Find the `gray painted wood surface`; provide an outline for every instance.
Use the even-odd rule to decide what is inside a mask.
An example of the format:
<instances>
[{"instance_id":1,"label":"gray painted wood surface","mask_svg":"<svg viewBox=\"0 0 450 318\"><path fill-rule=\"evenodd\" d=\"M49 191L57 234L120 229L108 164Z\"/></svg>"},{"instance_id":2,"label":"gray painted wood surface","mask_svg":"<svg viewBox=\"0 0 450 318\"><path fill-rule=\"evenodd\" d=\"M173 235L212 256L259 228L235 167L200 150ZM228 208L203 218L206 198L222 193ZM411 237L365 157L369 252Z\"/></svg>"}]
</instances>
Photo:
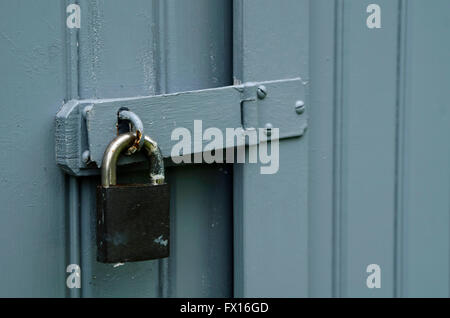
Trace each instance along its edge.
<instances>
[{"instance_id":1,"label":"gray painted wood surface","mask_svg":"<svg viewBox=\"0 0 450 318\"><path fill-rule=\"evenodd\" d=\"M192 2L166 1L140 1L80 1L80 5L85 8L82 22L86 27L80 29L80 99L143 96L231 85L231 5L225 1L208 1L204 0ZM232 211L229 197L231 192L231 179L226 166L208 166L204 167L180 167L167 171L171 188L172 237L173 249L169 260L143 262L115 267L95 262L94 199L92 194L98 182L97 178L84 180L82 197L81 228L82 243L81 257L85 271L82 297L156 297L207 296L224 297L232 295L232 231L231 223ZM145 174L141 172L122 181L145 181Z\"/></svg>"},{"instance_id":2,"label":"gray painted wood surface","mask_svg":"<svg viewBox=\"0 0 450 318\"><path fill-rule=\"evenodd\" d=\"M6 0L0 2L0 129L0 203L0 296L78 297L261 296L405 297L424 296L449 297L450 131L450 114L447 93L450 80L450 45L447 34L450 18L450 3L446 0L366 0L263 0L233 1L218 0L160 1L79 0L82 10L82 29L67 31L65 7L70 2ZM274 176L260 176L258 165L218 165L172 166L166 170L172 187L173 254L170 260L112 266L96 263L94 222L95 188L99 181L97 177L69 178L55 165L54 116L69 99L124 98L228 86L234 82L274 80L301 76L310 89L307 101L308 131L303 137L283 140L280 147L280 172ZM81 262L83 290L70 292L65 285L67 264ZM370 30L365 26L368 4L376 2L382 7L382 28ZM382 289L366 288L367 264L380 264L382 271ZM142 166L121 170L122 181L142 181Z\"/></svg>"},{"instance_id":3,"label":"gray painted wood surface","mask_svg":"<svg viewBox=\"0 0 450 318\"><path fill-rule=\"evenodd\" d=\"M444 34L450 20L450 4L446 1L427 2L418 0L394 1L376 1L382 7L382 29L371 30L365 27L367 5L375 1L357 1L346 0L332 1L320 0L311 2L311 104L309 126L310 141L309 214L310 218L309 253L309 296L362 297L380 297L449 296L448 260L449 256L449 174L450 164L448 138L450 131L449 103L442 93L449 84L448 59L450 45ZM368 289L366 285L366 266L373 263L380 264L382 271L382 289Z\"/></svg>"},{"instance_id":4,"label":"gray painted wood surface","mask_svg":"<svg viewBox=\"0 0 450 318\"><path fill-rule=\"evenodd\" d=\"M0 119L0 128L2 132L0 158L0 234L1 238L0 251L0 296L5 297L64 297L67 290L65 284L67 218L65 201L67 185L62 171L54 165L54 115L66 98L65 33L63 13L65 9L64 3L48 0L37 2L13 1L1 1L0 6L0 108L2 112Z\"/></svg>"},{"instance_id":5,"label":"gray painted wood surface","mask_svg":"<svg viewBox=\"0 0 450 318\"><path fill-rule=\"evenodd\" d=\"M403 154L399 163L399 184L398 195L400 216L399 221L399 278L401 282L398 287L399 295L411 297L449 297L449 256L450 250L449 245L450 177L450 149L448 141L450 134L450 103L446 93L450 82L450 65L447 60L450 53L450 43L444 34L450 25L450 5L448 1L439 0L430 5L422 1L404 1L403 6L407 11L402 52L404 74L401 78L401 98L400 102L401 136L399 146Z\"/></svg>"},{"instance_id":6,"label":"gray painted wood surface","mask_svg":"<svg viewBox=\"0 0 450 318\"><path fill-rule=\"evenodd\" d=\"M308 250L307 246L308 230L307 188L308 176L308 132L302 137L280 141L280 170L275 175L261 175L257 164L235 165L234 186L235 244L235 296L242 297L307 297L308 267ZM288 0L281 3L268 0L250 0L248 1L234 1L235 19L235 37L234 70L235 81L269 80L288 77L301 77L306 84L309 79L309 54L308 50L309 32L309 1ZM263 23L263 21L278 21L275 23ZM306 111L302 116L308 116Z\"/></svg>"}]
</instances>

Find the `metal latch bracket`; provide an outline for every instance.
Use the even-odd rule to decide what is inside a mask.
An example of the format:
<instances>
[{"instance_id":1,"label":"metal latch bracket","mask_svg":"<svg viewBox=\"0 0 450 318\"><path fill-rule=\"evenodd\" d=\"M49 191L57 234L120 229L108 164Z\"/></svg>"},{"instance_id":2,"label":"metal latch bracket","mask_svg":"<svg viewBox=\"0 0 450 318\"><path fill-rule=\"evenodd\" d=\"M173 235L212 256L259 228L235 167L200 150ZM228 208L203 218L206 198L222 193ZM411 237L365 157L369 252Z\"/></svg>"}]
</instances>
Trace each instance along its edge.
<instances>
[{"instance_id":1,"label":"metal latch bracket","mask_svg":"<svg viewBox=\"0 0 450 318\"><path fill-rule=\"evenodd\" d=\"M117 135L117 111L125 107L139 116L144 125L145 133L157 140L165 158L171 157L171 148L178 141L172 141L171 136L174 129L181 127L186 128L194 137L194 121L201 120L203 129L215 127L219 129L225 134L226 128L261 128L270 127L279 128L279 139L298 137L303 135L307 127L307 114L298 111L298 105L306 102L306 86L301 78L243 84L225 87L163 95L130 98L83 100L72 100L63 105L56 117L56 161L67 173L77 176L82 176L98 174L104 152L107 146ZM193 150L182 155L194 154ZM124 163L134 160L127 158Z\"/></svg>"}]
</instances>

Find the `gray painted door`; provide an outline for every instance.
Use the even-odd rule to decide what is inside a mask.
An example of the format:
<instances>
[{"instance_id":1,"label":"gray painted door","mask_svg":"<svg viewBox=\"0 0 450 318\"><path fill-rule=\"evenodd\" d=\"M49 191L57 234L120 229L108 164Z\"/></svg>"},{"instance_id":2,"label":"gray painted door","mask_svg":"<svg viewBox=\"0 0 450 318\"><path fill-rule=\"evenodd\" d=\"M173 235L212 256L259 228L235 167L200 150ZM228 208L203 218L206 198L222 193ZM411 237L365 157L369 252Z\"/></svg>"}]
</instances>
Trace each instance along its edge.
<instances>
[{"instance_id":1,"label":"gray painted door","mask_svg":"<svg viewBox=\"0 0 450 318\"><path fill-rule=\"evenodd\" d=\"M118 1L84 0L77 2L81 8L81 28L68 30L66 26L66 7L72 2L47 0L33 2L8 0L0 2L0 59L1 79L0 102L3 113L0 126L5 134L0 143L7 151L1 153L1 225L0 296L85 297L208 297L232 297L233 280L232 233L232 167L224 165L169 167L166 172L171 185L172 253L170 260L130 263L118 267L96 263L95 228L95 188L99 181L99 177L79 178L65 176L55 164L54 139L54 116L64 102L71 99L104 98L141 96L232 85L232 4L228 1L197 0L193 1ZM66 266L70 264L79 264L81 268L82 290L69 290L66 286ZM125 173L124 181L145 181L144 172Z\"/></svg>"},{"instance_id":2,"label":"gray painted door","mask_svg":"<svg viewBox=\"0 0 450 318\"><path fill-rule=\"evenodd\" d=\"M309 292L309 296L374 297L449 297L450 148L448 142L450 134L450 104L444 93L450 82L449 63L450 44L446 36L450 21L450 2L443 0L432 1L412 0L388 1L320 0L310 2L310 37L311 96L309 165ZM366 269L368 264L378 264L381 268L381 288L369 289L366 285ZM369 29L366 25L368 5L377 3L381 9L381 29Z\"/></svg>"},{"instance_id":3,"label":"gray painted door","mask_svg":"<svg viewBox=\"0 0 450 318\"><path fill-rule=\"evenodd\" d=\"M30 1L22 0L0 1L0 148L0 297L229 297L233 296L344 297L378 297L449 296L450 222L450 106L446 94L450 81L450 43L447 35L450 24L450 2L446 0L279 0L128 0ZM309 131L303 136L280 141L280 171L272 176L259 175L259 164L169 165L167 173L171 189L172 255L166 260L110 265L95 262L95 190L99 177L76 178L64 174L55 163L54 116L67 100L144 96L226 86L238 82L275 80L300 77L309 90L306 101ZM81 265L82 289L66 288L66 266ZM81 29L66 28L67 6L73 2L81 6ZM381 288L368 289L366 267L377 263L381 269ZM367 28L368 6L374 2L381 8L381 28ZM125 170L120 177L126 182L143 182L142 170Z\"/></svg>"}]
</instances>

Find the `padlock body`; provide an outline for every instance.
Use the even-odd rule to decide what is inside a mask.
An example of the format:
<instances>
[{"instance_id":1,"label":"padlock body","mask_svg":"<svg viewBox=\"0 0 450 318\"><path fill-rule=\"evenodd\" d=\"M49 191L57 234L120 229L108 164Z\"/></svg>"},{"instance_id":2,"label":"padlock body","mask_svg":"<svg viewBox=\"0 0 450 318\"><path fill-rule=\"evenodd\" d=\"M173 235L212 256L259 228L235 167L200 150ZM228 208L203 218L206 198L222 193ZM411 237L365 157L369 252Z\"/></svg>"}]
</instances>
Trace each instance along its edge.
<instances>
[{"instance_id":1,"label":"padlock body","mask_svg":"<svg viewBox=\"0 0 450 318\"><path fill-rule=\"evenodd\" d=\"M168 184L156 185L145 185L119 185L107 187L99 186L97 190L97 261L105 263L132 262L165 258L169 256L170 244L169 186Z\"/></svg>"}]
</instances>

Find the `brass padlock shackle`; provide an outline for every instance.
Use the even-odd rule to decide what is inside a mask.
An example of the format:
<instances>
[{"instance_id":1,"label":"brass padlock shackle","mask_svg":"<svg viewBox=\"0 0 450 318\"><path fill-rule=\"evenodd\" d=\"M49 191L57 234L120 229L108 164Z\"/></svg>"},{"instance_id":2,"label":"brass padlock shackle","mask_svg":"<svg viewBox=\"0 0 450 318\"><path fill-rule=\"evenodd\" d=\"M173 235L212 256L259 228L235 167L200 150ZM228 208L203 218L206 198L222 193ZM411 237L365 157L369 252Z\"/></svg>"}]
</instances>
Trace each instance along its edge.
<instances>
[{"instance_id":1,"label":"brass padlock shackle","mask_svg":"<svg viewBox=\"0 0 450 318\"><path fill-rule=\"evenodd\" d=\"M120 135L110 143L105 151L102 163L101 172L101 181L103 187L108 187L117 184L117 179L116 170L117 162L122 152L123 152L135 143L137 136L133 133L127 133ZM144 144L142 149L145 153L149 161L151 184L154 185L164 184L164 163L162 154L157 143L147 136L144 136Z\"/></svg>"}]
</instances>

